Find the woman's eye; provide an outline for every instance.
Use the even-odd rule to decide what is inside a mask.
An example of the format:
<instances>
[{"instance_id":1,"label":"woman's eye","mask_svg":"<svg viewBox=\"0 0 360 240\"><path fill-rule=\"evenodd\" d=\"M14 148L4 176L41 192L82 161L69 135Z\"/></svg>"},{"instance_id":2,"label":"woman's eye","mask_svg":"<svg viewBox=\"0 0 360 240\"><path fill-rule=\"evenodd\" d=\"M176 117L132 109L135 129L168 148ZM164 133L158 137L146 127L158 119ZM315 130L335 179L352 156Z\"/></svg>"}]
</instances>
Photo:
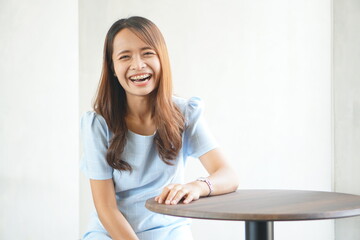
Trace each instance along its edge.
<instances>
[{"instance_id":1,"label":"woman's eye","mask_svg":"<svg viewBox=\"0 0 360 240\"><path fill-rule=\"evenodd\" d=\"M126 55L122 56L119 58L121 60L130 58L130 56Z\"/></svg>"},{"instance_id":2,"label":"woman's eye","mask_svg":"<svg viewBox=\"0 0 360 240\"><path fill-rule=\"evenodd\" d=\"M144 55L155 55L155 53L153 52L145 52Z\"/></svg>"}]
</instances>

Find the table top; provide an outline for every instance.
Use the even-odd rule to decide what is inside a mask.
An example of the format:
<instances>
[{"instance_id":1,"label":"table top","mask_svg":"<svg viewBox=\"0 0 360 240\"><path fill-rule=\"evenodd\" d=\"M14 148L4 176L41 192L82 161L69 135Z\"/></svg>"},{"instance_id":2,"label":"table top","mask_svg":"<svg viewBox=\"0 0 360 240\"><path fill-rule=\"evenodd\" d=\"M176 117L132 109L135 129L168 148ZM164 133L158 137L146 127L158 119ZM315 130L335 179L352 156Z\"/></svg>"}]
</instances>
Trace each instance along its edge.
<instances>
[{"instance_id":1,"label":"table top","mask_svg":"<svg viewBox=\"0 0 360 240\"><path fill-rule=\"evenodd\" d=\"M146 201L146 208L154 212L175 216L205 219L230 220L247 221L282 221L311 220L330 219L348 217L360 215L360 196L348 194L331 192L292 190L238 190L232 193L202 198L189 204L166 205L157 203L153 198Z\"/></svg>"}]
</instances>

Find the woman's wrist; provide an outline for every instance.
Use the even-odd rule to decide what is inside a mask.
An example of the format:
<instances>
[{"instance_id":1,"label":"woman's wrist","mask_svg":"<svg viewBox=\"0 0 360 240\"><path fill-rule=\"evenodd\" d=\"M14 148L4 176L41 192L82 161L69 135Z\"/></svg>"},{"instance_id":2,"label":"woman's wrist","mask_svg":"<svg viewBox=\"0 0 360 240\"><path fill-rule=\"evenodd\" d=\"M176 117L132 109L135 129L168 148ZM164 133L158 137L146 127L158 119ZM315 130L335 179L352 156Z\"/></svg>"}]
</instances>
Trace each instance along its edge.
<instances>
[{"instance_id":1,"label":"woman's wrist","mask_svg":"<svg viewBox=\"0 0 360 240\"><path fill-rule=\"evenodd\" d=\"M193 181L192 184L198 188L199 192L199 196L201 197L205 197L209 195L210 191L208 186L206 182L197 180Z\"/></svg>"}]
</instances>

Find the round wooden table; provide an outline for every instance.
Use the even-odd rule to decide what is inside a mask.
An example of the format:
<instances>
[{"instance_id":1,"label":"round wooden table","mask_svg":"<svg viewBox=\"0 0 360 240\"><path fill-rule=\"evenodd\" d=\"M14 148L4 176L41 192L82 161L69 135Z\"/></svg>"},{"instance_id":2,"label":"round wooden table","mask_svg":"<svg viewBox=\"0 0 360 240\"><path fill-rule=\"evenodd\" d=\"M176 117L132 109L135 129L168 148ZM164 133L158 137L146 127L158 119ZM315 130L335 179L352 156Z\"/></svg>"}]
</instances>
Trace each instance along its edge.
<instances>
[{"instance_id":1,"label":"round wooden table","mask_svg":"<svg viewBox=\"0 0 360 240\"><path fill-rule=\"evenodd\" d=\"M360 215L360 196L348 194L332 192L311 191L289 190L239 190L233 193L202 198L189 204L166 205L155 202L153 198L146 201L146 208L154 212L175 216L203 219L226 220L245 221L246 240L273 240L273 221L280 221L312 220L331 219L348 217Z\"/></svg>"}]
</instances>

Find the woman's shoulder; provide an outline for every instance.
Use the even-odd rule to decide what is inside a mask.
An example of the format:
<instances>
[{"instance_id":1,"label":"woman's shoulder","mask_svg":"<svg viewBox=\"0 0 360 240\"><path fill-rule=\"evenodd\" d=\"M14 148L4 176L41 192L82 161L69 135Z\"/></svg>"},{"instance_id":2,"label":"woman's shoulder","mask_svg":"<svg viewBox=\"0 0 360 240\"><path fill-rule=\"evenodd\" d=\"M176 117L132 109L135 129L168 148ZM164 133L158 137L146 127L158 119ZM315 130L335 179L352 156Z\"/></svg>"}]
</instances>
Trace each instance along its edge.
<instances>
[{"instance_id":1,"label":"woman's shoulder","mask_svg":"<svg viewBox=\"0 0 360 240\"><path fill-rule=\"evenodd\" d=\"M173 96L173 101L180 109L183 113L190 110L198 109L203 107L203 101L200 97L194 96L187 99L177 96Z\"/></svg>"},{"instance_id":2,"label":"woman's shoulder","mask_svg":"<svg viewBox=\"0 0 360 240\"><path fill-rule=\"evenodd\" d=\"M106 121L102 116L94 111L86 111L81 117L80 125L82 129L87 128L93 128L93 127L97 128L101 128L107 131L108 129L108 125L107 127Z\"/></svg>"},{"instance_id":3,"label":"woman's shoulder","mask_svg":"<svg viewBox=\"0 0 360 240\"><path fill-rule=\"evenodd\" d=\"M184 116L185 120L185 123L187 126L196 123L202 114L204 105L202 99L199 97L195 96L188 99L183 98L175 96L173 98L173 102L177 105Z\"/></svg>"}]
</instances>

